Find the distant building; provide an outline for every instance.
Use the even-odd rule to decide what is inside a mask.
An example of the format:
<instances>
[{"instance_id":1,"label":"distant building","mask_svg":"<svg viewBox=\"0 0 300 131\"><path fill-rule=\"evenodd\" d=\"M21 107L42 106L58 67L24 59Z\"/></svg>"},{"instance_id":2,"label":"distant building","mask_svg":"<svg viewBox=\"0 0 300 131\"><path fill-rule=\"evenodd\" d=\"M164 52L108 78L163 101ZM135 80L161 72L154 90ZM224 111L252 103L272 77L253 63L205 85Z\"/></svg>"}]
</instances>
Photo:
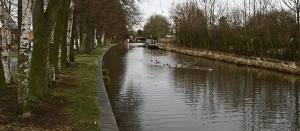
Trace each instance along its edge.
<instances>
[{"instance_id":1,"label":"distant building","mask_svg":"<svg viewBox=\"0 0 300 131\"><path fill-rule=\"evenodd\" d=\"M6 28L12 29L11 30L12 48L15 48L13 47L17 48L17 46L16 42L18 42L19 38L18 34L17 36L18 32L18 26L14 20L13 20L11 16L8 17L8 18L4 15L2 14L7 14L7 12L6 11L2 12L2 8L0 8L0 18L4 18L4 21L0 20L0 47L2 47L2 37L1 33L3 26Z\"/></svg>"},{"instance_id":2,"label":"distant building","mask_svg":"<svg viewBox=\"0 0 300 131\"><path fill-rule=\"evenodd\" d=\"M29 39L31 42L34 38L33 34L33 30L31 30L29 34Z\"/></svg>"},{"instance_id":3,"label":"distant building","mask_svg":"<svg viewBox=\"0 0 300 131\"><path fill-rule=\"evenodd\" d=\"M176 36L174 35L166 35L166 38L174 38Z\"/></svg>"}]
</instances>

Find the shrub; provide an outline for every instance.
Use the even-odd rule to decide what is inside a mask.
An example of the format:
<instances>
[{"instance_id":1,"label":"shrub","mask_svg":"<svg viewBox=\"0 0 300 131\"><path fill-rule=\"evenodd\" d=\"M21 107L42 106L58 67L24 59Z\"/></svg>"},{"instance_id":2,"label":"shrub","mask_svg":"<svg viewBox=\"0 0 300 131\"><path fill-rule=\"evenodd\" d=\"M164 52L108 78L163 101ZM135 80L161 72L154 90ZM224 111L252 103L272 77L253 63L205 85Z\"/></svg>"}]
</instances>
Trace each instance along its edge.
<instances>
[{"instance_id":1,"label":"shrub","mask_svg":"<svg viewBox=\"0 0 300 131\"><path fill-rule=\"evenodd\" d=\"M109 76L103 76L103 80L105 85L110 85L111 84L111 80L110 80Z\"/></svg>"},{"instance_id":2,"label":"shrub","mask_svg":"<svg viewBox=\"0 0 300 131\"><path fill-rule=\"evenodd\" d=\"M236 61L237 66L238 65L242 65L242 61Z\"/></svg>"},{"instance_id":3,"label":"shrub","mask_svg":"<svg viewBox=\"0 0 300 131\"><path fill-rule=\"evenodd\" d=\"M103 69L102 72L103 76L108 76L109 71L107 70L109 69Z\"/></svg>"}]
</instances>

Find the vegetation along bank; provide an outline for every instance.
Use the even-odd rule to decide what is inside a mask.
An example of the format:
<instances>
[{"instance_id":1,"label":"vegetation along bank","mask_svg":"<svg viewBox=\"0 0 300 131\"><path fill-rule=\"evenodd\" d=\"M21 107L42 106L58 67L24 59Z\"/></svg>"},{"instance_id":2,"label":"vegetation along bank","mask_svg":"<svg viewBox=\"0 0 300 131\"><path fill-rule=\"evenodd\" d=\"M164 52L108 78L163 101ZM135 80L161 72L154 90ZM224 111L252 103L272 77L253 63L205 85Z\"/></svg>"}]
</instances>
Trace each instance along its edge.
<instances>
[{"instance_id":1,"label":"vegetation along bank","mask_svg":"<svg viewBox=\"0 0 300 131\"><path fill-rule=\"evenodd\" d=\"M273 59L249 57L241 56L228 53L224 53L215 51L211 51L199 49L184 47L175 46L174 44L165 44L159 43L159 48L164 50L171 51L179 53L193 56L206 58L214 60L222 61L232 63L239 65L250 66L263 68L293 74L300 75L300 70L299 66L297 66L296 62L286 61L282 61Z\"/></svg>"}]
</instances>

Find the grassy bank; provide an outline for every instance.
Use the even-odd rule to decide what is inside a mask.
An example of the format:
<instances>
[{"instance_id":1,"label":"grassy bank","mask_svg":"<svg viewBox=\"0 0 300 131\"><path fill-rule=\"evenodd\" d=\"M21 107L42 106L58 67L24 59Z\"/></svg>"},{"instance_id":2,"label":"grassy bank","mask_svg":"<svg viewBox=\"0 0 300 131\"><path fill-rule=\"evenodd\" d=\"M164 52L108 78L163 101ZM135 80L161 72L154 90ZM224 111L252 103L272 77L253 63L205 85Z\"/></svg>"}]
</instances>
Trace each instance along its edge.
<instances>
[{"instance_id":1,"label":"grassy bank","mask_svg":"<svg viewBox=\"0 0 300 131\"><path fill-rule=\"evenodd\" d=\"M239 65L250 66L268 69L293 74L300 75L300 69L295 62L286 61L282 61L271 59L263 58L259 58L239 56L232 54L203 50L190 48L184 47L179 47L175 46L172 44L163 44L159 44L160 49L171 51L183 54L200 57L206 58L214 60L223 61L236 64Z\"/></svg>"},{"instance_id":2,"label":"grassy bank","mask_svg":"<svg viewBox=\"0 0 300 131\"><path fill-rule=\"evenodd\" d=\"M97 122L99 119L99 112L97 100L97 96L96 81L97 81L96 70L98 66L98 61L102 54L109 45L95 49L91 53L84 55L75 55L75 61L77 62L71 64L71 67L61 72L59 79L55 85L48 85L51 93L51 98L46 100L41 103L31 103L32 112L30 116L23 116L16 114L17 110L17 89L16 85L13 85L6 90L0 90L0 130L100 130L99 126Z\"/></svg>"}]
</instances>

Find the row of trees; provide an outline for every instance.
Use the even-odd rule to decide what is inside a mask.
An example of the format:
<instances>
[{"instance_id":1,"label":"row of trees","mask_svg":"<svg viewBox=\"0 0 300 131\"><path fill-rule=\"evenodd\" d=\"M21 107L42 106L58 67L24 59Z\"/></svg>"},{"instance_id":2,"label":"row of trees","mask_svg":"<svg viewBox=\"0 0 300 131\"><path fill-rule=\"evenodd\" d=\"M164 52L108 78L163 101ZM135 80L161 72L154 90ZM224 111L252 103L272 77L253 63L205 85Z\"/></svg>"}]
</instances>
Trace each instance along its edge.
<instances>
[{"instance_id":1,"label":"row of trees","mask_svg":"<svg viewBox=\"0 0 300 131\"><path fill-rule=\"evenodd\" d=\"M178 39L177 44L195 48L201 48L218 51L227 52L243 55L259 57L268 57L287 60L299 61L300 55L299 49L300 47L299 35L300 29L299 22L300 4L299 0L237 0L228 2L221 2L217 0L190 0L183 3L179 3L173 6L170 10L170 16L173 26L176 30L176 34Z\"/></svg>"},{"instance_id":2,"label":"row of trees","mask_svg":"<svg viewBox=\"0 0 300 131\"><path fill-rule=\"evenodd\" d=\"M18 51L18 88L19 102L23 113L30 111L29 103L33 101L42 101L45 97L49 96L48 83L53 84L59 77L60 70L66 69L74 59L73 47L76 46L76 53L87 53L97 47L96 46L105 44L106 40L116 41L127 38L127 25L131 25L135 24L139 21L140 14L136 1L130 0L19 0L15 2L18 6L19 35L20 39ZM5 88L7 85L12 83L12 81L2 82L9 77L6 76L11 76L11 70L5 70L1 63L0 66L0 88ZM32 54L30 72L28 68L29 44L29 34L31 25L33 25L34 44ZM14 1L1 0L1 5L2 9L8 12L11 10L9 5L13 5ZM2 44L3 46L4 36L9 42L10 36L5 36L3 32L12 28L8 26L2 27ZM10 58L4 49L1 53ZM8 13L4 15L7 19L10 14ZM4 62L7 59L1 58ZM8 72L10 75L3 75Z\"/></svg>"}]
</instances>

